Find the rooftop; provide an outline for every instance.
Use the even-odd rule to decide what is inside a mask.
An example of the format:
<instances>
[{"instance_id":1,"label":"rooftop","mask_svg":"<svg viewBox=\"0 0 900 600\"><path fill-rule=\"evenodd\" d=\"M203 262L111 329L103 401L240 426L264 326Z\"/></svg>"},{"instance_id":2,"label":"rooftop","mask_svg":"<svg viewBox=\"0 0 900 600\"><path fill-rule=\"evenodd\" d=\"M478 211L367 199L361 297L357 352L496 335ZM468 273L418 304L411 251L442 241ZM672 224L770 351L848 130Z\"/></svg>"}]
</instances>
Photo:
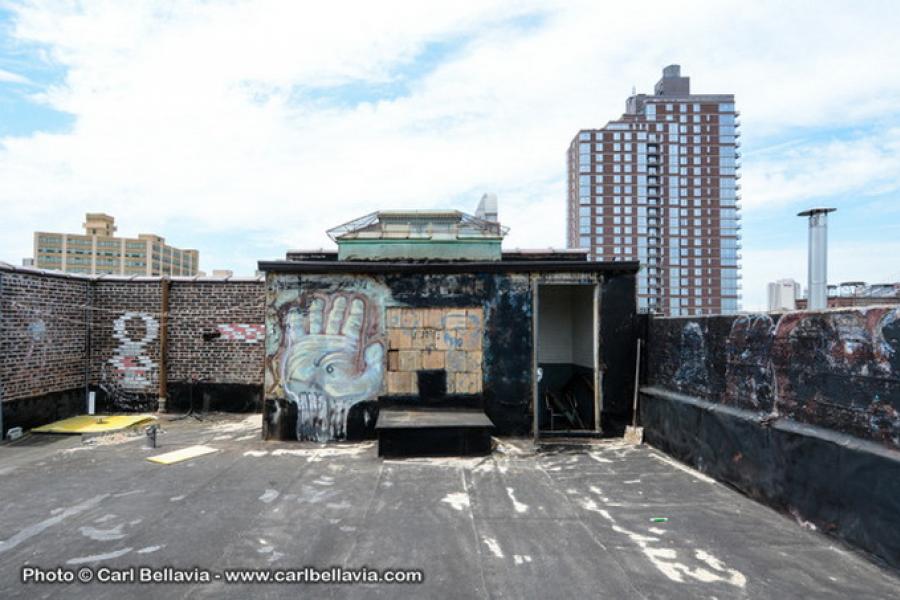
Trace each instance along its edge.
<instances>
[{"instance_id":1,"label":"rooftop","mask_svg":"<svg viewBox=\"0 0 900 600\"><path fill-rule=\"evenodd\" d=\"M110 437L88 446L77 437L31 435L1 447L4 506L0 518L0 597L125 597L295 598L304 593L297 585L227 585L221 581L183 586L70 584L25 586L18 581L23 564L68 568L145 566L211 570L319 567L421 569L426 579L422 585L315 585L315 594L331 597L692 598L895 597L900 580L843 545L737 493L649 447L605 441L582 449L563 449L534 453L528 440L500 439L493 455L484 458L379 460L373 443L323 445L260 441L259 416L219 415L204 421L163 421L158 450L144 450L142 437ZM152 464L146 457L196 444L210 445L216 453L171 465Z\"/></svg>"}]
</instances>

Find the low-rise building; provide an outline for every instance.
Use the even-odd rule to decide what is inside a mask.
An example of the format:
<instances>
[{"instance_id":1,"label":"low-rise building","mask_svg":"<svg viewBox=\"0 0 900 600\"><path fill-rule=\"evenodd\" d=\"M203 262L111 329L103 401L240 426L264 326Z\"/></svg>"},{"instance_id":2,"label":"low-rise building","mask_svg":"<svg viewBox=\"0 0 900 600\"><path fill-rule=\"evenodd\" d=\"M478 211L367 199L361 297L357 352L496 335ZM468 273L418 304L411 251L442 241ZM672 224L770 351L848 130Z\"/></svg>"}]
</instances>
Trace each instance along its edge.
<instances>
[{"instance_id":1,"label":"low-rise building","mask_svg":"<svg viewBox=\"0 0 900 600\"><path fill-rule=\"evenodd\" d=\"M140 234L135 238L115 237L116 228L114 217L103 213L87 213L83 225L85 232L81 234L72 234L40 231L34 233L34 266L41 269L64 271L68 273L132 275L143 276L192 276L198 273L199 253L193 249L180 249L167 245L164 238L155 234Z\"/></svg>"}]
</instances>

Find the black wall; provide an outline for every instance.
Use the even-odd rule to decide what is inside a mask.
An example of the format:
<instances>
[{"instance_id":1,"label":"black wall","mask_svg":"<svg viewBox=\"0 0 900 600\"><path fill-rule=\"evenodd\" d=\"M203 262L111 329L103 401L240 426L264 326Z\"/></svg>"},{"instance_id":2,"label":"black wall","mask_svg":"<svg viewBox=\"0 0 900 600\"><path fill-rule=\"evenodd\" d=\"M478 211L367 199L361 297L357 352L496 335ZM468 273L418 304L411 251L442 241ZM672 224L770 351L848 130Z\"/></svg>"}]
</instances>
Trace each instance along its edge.
<instances>
[{"instance_id":1,"label":"black wall","mask_svg":"<svg viewBox=\"0 0 900 600\"><path fill-rule=\"evenodd\" d=\"M642 388L641 417L646 441L747 494L869 551L893 566L900 568L900 377L900 309L885 307L700 318L652 319L650 325L648 386Z\"/></svg>"}]
</instances>

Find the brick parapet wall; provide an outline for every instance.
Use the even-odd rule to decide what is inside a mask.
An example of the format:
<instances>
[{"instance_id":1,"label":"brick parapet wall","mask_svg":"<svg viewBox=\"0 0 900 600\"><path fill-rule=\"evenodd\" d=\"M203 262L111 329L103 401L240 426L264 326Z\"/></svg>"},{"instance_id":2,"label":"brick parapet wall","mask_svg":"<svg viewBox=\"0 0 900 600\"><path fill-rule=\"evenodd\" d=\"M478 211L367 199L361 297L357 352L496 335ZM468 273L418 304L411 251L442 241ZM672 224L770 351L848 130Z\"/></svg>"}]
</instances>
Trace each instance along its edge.
<instances>
[{"instance_id":1,"label":"brick parapet wall","mask_svg":"<svg viewBox=\"0 0 900 600\"><path fill-rule=\"evenodd\" d=\"M0 397L4 401L15 400L85 386L85 379L89 293L90 282L84 279L48 276L0 269Z\"/></svg>"},{"instance_id":2,"label":"brick parapet wall","mask_svg":"<svg viewBox=\"0 0 900 600\"><path fill-rule=\"evenodd\" d=\"M264 284L260 281L247 282L173 282L170 293L168 369L168 381L187 382L192 375L206 382L254 384L262 385L263 377L265 343L264 336Z\"/></svg>"},{"instance_id":3,"label":"brick parapet wall","mask_svg":"<svg viewBox=\"0 0 900 600\"><path fill-rule=\"evenodd\" d=\"M98 385L105 376L130 392L151 396L157 394L159 382L162 287L160 278L118 279L91 278L0 266L0 396L4 401L31 398L84 387L87 374L91 385ZM167 366L169 383L185 382L194 372L206 383L262 385L264 352L264 283L259 280L197 280L175 279L170 283Z\"/></svg>"}]
</instances>

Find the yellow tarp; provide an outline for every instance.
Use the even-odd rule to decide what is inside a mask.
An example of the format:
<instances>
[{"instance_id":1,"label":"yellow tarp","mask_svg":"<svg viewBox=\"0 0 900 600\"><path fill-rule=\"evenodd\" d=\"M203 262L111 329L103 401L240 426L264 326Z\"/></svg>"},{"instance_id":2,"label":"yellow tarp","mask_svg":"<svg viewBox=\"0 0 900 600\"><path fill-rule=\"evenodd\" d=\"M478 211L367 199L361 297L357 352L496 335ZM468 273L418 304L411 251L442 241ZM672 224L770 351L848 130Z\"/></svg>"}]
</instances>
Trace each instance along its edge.
<instances>
[{"instance_id":1,"label":"yellow tarp","mask_svg":"<svg viewBox=\"0 0 900 600\"><path fill-rule=\"evenodd\" d=\"M197 445L155 456L146 458L149 461L161 464L170 464L216 452L218 449L202 445Z\"/></svg>"},{"instance_id":2,"label":"yellow tarp","mask_svg":"<svg viewBox=\"0 0 900 600\"><path fill-rule=\"evenodd\" d=\"M31 429L32 432L45 433L80 434L89 433L100 433L116 431L151 421L156 419L151 415L144 414L140 415L85 415L69 418Z\"/></svg>"}]
</instances>

